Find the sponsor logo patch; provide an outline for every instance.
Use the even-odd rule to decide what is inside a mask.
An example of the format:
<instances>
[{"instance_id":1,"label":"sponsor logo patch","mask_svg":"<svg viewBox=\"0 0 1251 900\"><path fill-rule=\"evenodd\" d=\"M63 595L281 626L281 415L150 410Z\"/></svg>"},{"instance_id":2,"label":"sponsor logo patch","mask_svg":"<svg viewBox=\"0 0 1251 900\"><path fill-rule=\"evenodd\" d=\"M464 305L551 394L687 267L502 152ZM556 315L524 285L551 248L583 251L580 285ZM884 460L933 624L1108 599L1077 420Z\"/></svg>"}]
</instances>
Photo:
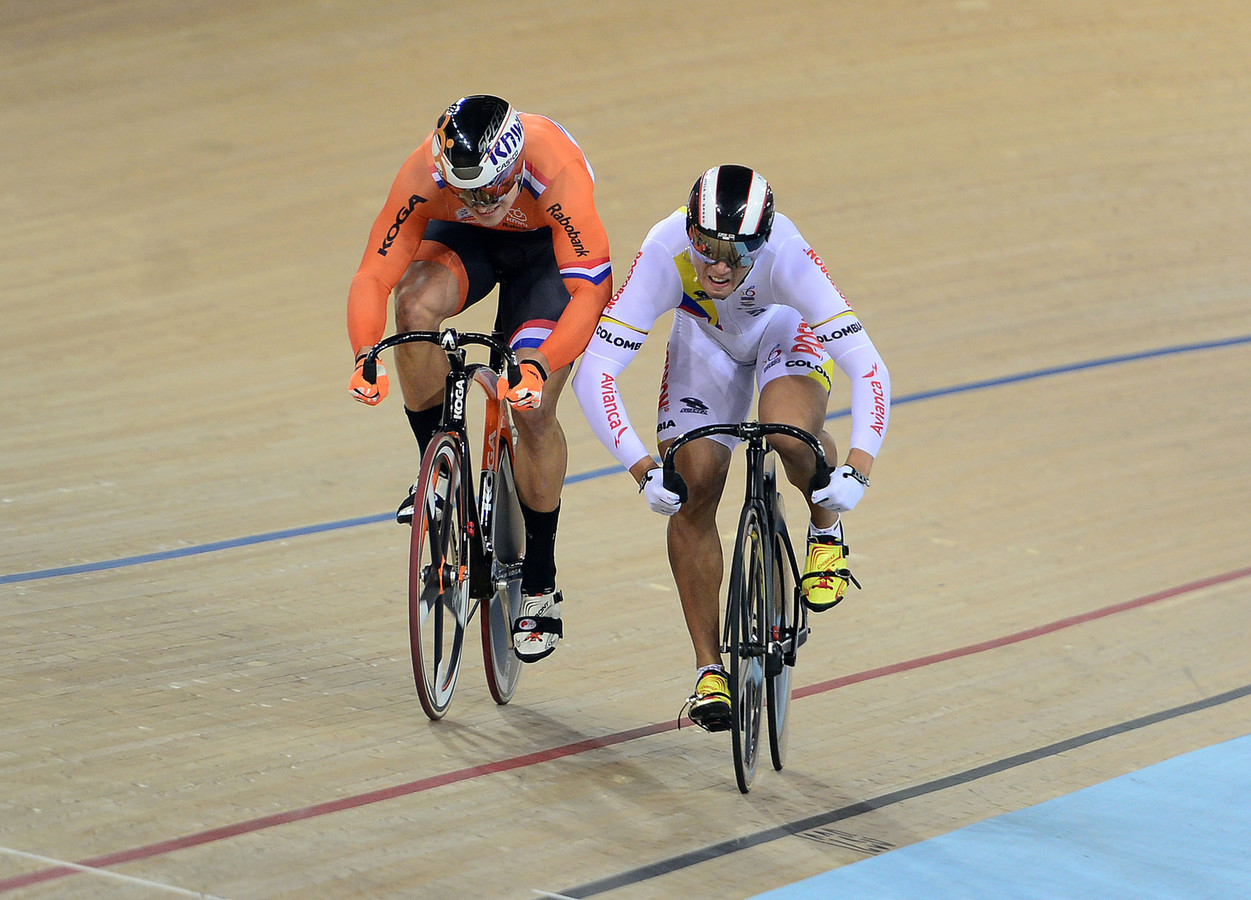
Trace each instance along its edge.
<instances>
[{"instance_id":1,"label":"sponsor logo patch","mask_svg":"<svg viewBox=\"0 0 1251 900\"><path fill-rule=\"evenodd\" d=\"M378 254L385 257L398 235L401 227L418 204L427 202L425 198L415 194L409 198L407 206L399 210L394 223L388 230L382 243L377 250Z\"/></svg>"}]
</instances>

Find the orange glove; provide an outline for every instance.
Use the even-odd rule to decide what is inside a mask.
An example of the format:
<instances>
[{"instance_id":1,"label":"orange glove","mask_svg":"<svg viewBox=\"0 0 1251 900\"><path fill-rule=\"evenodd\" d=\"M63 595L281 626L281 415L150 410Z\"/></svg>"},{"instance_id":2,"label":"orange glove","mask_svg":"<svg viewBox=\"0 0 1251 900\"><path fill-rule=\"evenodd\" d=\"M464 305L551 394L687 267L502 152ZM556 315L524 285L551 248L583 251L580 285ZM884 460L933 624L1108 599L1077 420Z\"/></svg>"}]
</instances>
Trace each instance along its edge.
<instances>
[{"instance_id":1,"label":"orange glove","mask_svg":"<svg viewBox=\"0 0 1251 900\"><path fill-rule=\"evenodd\" d=\"M515 409L537 409L541 402L543 386L548 377L539 364L531 360L524 360L519 364L520 378L518 382L512 383L502 376L499 383L499 391Z\"/></svg>"},{"instance_id":2,"label":"orange glove","mask_svg":"<svg viewBox=\"0 0 1251 900\"><path fill-rule=\"evenodd\" d=\"M355 368L349 386L351 396L356 400L374 407L388 395L389 383L385 368L379 361L376 365L376 381L372 384L366 381L363 374L364 356L356 360Z\"/></svg>"}]
</instances>

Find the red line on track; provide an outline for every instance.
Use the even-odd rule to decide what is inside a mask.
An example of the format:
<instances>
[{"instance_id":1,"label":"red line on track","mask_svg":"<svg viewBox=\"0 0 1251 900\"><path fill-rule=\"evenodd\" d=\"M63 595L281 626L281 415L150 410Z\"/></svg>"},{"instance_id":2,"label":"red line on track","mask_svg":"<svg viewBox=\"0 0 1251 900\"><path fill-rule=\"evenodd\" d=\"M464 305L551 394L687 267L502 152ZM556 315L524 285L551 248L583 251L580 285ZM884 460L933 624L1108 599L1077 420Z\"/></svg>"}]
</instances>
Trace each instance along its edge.
<instances>
[{"instance_id":1,"label":"red line on track","mask_svg":"<svg viewBox=\"0 0 1251 900\"><path fill-rule=\"evenodd\" d=\"M477 766L444 773L382 789L257 818L172 839L78 861L76 865L99 868L150 858L290 823L365 806L488 775L514 770L678 729L677 721L649 725ZM1013 634L795 689L792 696L800 698L1014 644L1249 576L1251 566L1059 620ZM78 869L56 867L0 880L0 893L79 873Z\"/></svg>"},{"instance_id":2,"label":"red line on track","mask_svg":"<svg viewBox=\"0 0 1251 900\"><path fill-rule=\"evenodd\" d=\"M1072 616L1012 634L959 648L861 672L793 690L793 697L797 698L825 692L838 688L1002 647L1056 632L1060 630L1152 604L1209 587L1251 576L1251 566L1186 584L1142 597Z\"/></svg>"}]
</instances>

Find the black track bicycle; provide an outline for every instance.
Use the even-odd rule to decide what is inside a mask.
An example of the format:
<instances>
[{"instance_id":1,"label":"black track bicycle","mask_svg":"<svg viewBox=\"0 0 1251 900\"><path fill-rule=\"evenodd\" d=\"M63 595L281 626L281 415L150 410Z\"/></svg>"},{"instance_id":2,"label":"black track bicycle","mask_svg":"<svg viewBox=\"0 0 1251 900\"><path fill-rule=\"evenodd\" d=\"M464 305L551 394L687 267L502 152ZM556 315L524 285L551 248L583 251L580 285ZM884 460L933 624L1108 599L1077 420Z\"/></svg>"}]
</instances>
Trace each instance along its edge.
<instances>
[{"instance_id":1,"label":"black track bicycle","mask_svg":"<svg viewBox=\"0 0 1251 900\"><path fill-rule=\"evenodd\" d=\"M362 372L365 381L375 382L378 353L403 343L428 342L444 350L451 368L446 376L442 422L422 455L415 491L409 558L409 631L414 679L423 710L434 721L444 716L451 701L463 659L469 622L477 612L488 688L495 702L506 705L514 695L522 664L512 648L512 624L520 614L522 561L525 549L525 532L513 473L514 443L508 403L498 389L501 367L513 383L519 378L516 354L495 335L452 330L403 332L383 339L366 354ZM480 386L486 407L479 455L474 457L467 426L467 409L473 384ZM466 344L489 349L491 363L467 362Z\"/></svg>"},{"instance_id":2,"label":"black track bicycle","mask_svg":"<svg viewBox=\"0 0 1251 900\"><path fill-rule=\"evenodd\" d=\"M813 450L817 467L811 484L816 488L829 482L830 469L820 442L811 434L790 424L747 422L735 424L715 424L696 428L676 438L664 454L664 485L685 498L685 487L674 467L675 453L692 440L720 434L734 435L746 442L746 489L733 553L723 621L722 652L728 658L733 759L738 788L747 794L756 772L761 740L761 719L766 719L772 765L778 771L785 765L793 673L799 649L809 636L808 612L801 602L800 565L787 529L783 499L778 490L775 459L765 438L780 434L803 441Z\"/></svg>"}]
</instances>

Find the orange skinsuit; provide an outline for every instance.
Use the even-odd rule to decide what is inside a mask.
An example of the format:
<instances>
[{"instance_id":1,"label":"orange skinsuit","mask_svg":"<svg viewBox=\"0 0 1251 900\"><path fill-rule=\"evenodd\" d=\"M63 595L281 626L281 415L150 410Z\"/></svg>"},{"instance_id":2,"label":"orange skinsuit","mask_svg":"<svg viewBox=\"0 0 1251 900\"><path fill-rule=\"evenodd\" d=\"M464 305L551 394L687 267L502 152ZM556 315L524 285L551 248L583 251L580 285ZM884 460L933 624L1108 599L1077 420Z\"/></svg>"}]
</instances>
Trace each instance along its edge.
<instances>
[{"instance_id":1,"label":"orange skinsuit","mask_svg":"<svg viewBox=\"0 0 1251 900\"><path fill-rule=\"evenodd\" d=\"M492 230L525 231L550 226L555 258L571 300L548 337L539 348L555 371L574 361L583 352L612 293L609 242L593 203L594 178L582 150L560 126L545 116L519 113L525 132L520 193L502 223ZM387 201L373 224L367 247L348 294L347 323L352 352L380 341L386 328L388 297L414 259L431 259L450 266L459 278L462 309L468 290L467 276L455 257L441 245L422 241L429 220L459 221L477 225L452 188L436 173L428 137L404 162L392 185Z\"/></svg>"}]
</instances>

